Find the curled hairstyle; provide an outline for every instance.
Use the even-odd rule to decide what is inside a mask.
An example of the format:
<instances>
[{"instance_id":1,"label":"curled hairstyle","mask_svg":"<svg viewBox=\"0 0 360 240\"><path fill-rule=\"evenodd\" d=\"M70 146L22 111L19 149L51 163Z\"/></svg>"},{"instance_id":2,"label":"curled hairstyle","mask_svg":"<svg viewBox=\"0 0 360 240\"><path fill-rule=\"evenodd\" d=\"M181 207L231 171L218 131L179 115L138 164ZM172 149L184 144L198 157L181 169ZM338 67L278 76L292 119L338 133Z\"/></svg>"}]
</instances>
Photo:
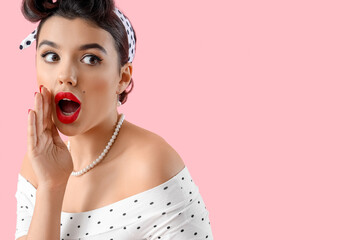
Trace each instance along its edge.
<instances>
[{"instance_id":1,"label":"curled hairstyle","mask_svg":"<svg viewBox=\"0 0 360 240\"><path fill-rule=\"evenodd\" d=\"M54 2L51 0L23 0L21 10L25 18L31 22L40 22L38 26L36 38L36 49L38 44L38 37L40 33L42 25L50 16L60 16L69 19L82 18L91 22L97 26L105 30L111 34L115 41L115 48L118 54L119 72L122 66L128 62L129 50L129 45L126 30L121 21L114 11L115 6L113 0L58 0ZM119 101L123 104L126 102L128 94L132 91L134 82L132 77L129 84L131 87L129 91L124 90L119 96ZM135 41L136 43L136 36L135 31L133 28Z\"/></svg>"}]
</instances>

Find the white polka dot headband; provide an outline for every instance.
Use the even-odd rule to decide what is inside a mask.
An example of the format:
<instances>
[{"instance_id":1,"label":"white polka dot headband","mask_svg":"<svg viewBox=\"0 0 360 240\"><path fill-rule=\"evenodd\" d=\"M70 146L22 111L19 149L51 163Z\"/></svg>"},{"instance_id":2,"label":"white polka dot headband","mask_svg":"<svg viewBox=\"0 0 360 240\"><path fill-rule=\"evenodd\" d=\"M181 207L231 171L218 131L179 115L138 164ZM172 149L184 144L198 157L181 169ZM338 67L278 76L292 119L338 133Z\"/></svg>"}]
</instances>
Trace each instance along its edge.
<instances>
[{"instance_id":1,"label":"white polka dot headband","mask_svg":"<svg viewBox=\"0 0 360 240\"><path fill-rule=\"evenodd\" d=\"M134 32L130 22L120 10L115 7L114 11L116 14L121 20L126 30L128 39L129 47L129 51L128 62L132 62L134 58L135 52L135 46L136 42L135 41ZM36 39L37 29L36 29L31 33L21 42L20 47L19 45L20 50L24 49L30 46L32 42Z\"/></svg>"}]
</instances>

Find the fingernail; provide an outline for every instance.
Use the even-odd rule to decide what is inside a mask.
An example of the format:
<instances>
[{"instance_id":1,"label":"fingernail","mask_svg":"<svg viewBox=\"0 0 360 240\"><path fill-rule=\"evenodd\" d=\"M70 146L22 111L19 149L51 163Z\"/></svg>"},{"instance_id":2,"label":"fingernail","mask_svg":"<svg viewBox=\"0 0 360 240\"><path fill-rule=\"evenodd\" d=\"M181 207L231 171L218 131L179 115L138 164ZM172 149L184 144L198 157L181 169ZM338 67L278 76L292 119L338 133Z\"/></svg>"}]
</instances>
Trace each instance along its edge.
<instances>
[{"instance_id":1,"label":"fingernail","mask_svg":"<svg viewBox=\"0 0 360 240\"><path fill-rule=\"evenodd\" d=\"M34 97L37 93L36 91L34 94Z\"/></svg>"},{"instance_id":2,"label":"fingernail","mask_svg":"<svg viewBox=\"0 0 360 240\"><path fill-rule=\"evenodd\" d=\"M40 94L41 92L41 88L44 86L42 85L39 86Z\"/></svg>"},{"instance_id":3,"label":"fingernail","mask_svg":"<svg viewBox=\"0 0 360 240\"><path fill-rule=\"evenodd\" d=\"M29 113L31 109L28 109L28 115Z\"/></svg>"}]
</instances>

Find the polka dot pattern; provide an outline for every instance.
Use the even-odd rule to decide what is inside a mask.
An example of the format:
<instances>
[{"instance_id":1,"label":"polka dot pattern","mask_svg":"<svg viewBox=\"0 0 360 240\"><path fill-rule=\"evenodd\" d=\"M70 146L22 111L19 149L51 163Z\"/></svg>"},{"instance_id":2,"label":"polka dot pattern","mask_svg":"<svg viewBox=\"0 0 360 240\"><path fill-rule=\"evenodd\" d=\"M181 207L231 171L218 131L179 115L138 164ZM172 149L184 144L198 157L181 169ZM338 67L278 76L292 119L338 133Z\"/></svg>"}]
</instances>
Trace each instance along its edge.
<instances>
[{"instance_id":1,"label":"polka dot pattern","mask_svg":"<svg viewBox=\"0 0 360 240\"><path fill-rule=\"evenodd\" d=\"M209 217L209 213L201 196L198 187L194 182L186 166L182 170L169 180L155 187L103 207L85 212L75 213L61 212L61 224L60 222L61 239L68 240L72 239L95 240L105 239L121 240L146 239L150 240L159 239L171 239L176 240L195 239L213 239ZM27 234L30 224L36 200L36 188L19 173L18 188L15 195L17 199L17 210L16 239Z\"/></svg>"},{"instance_id":2,"label":"polka dot pattern","mask_svg":"<svg viewBox=\"0 0 360 240\"><path fill-rule=\"evenodd\" d=\"M128 62L132 62L135 54L135 41L134 32L131 24L129 20L125 16L119 9L115 8L115 12L122 22L126 30L128 39L129 49L129 53Z\"/></svg>"},{"instance_id":3,"label":"polka dot pattern","mask_svg":"<svg viewBox=\"0 0 360 240\"><path fill-rule=\"evenodd\" d=\"M135 47L136 43L133 28L129 20L119 9L115 7L114 11L121 21L124 26L127 33L128 42L129 48L128 62L133 62L133 61L135 54ZM22 50L30 46L35 39L36 41L37 27L33 32L28 35L19 45L19 49Z\"/></svg>"}]
</instances>

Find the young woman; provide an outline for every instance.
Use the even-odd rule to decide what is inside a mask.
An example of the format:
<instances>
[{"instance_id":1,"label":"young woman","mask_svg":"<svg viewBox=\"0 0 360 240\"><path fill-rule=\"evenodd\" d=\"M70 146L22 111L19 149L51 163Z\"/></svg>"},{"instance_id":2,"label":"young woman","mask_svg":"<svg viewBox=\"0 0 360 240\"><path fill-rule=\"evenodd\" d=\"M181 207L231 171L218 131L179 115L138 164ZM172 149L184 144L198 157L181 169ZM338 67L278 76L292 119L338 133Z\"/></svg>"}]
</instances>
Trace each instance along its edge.
<instances>
[{"instance_id":1,"label":"young woman","mask_svg":"<svg viewBox=\"0 0 360 240\"><path fill-rule=\"evenodd\" d=\"M124 113L118 114L117 105L125 104L129 91L125 91L132 82L132 63L135 52L136 35L129 20L115 5L112 0L59 0L55 2L51 0L23 0L22 11L26 19L40 24L20 45L20 49L25 49L36 39L36 67L39 90L34 97L34 109L28 112L28 146L19 175L16 197L17 201L17 212L16 239L111 239L115 240L138 239L169 239L173 240L206 239L213 239L208 211L198 189L183 161L174 149L160 136L126 121ZM69 141L65 144L59 136L58 130L68 137Z\"/></svg>"}]
</instances>

